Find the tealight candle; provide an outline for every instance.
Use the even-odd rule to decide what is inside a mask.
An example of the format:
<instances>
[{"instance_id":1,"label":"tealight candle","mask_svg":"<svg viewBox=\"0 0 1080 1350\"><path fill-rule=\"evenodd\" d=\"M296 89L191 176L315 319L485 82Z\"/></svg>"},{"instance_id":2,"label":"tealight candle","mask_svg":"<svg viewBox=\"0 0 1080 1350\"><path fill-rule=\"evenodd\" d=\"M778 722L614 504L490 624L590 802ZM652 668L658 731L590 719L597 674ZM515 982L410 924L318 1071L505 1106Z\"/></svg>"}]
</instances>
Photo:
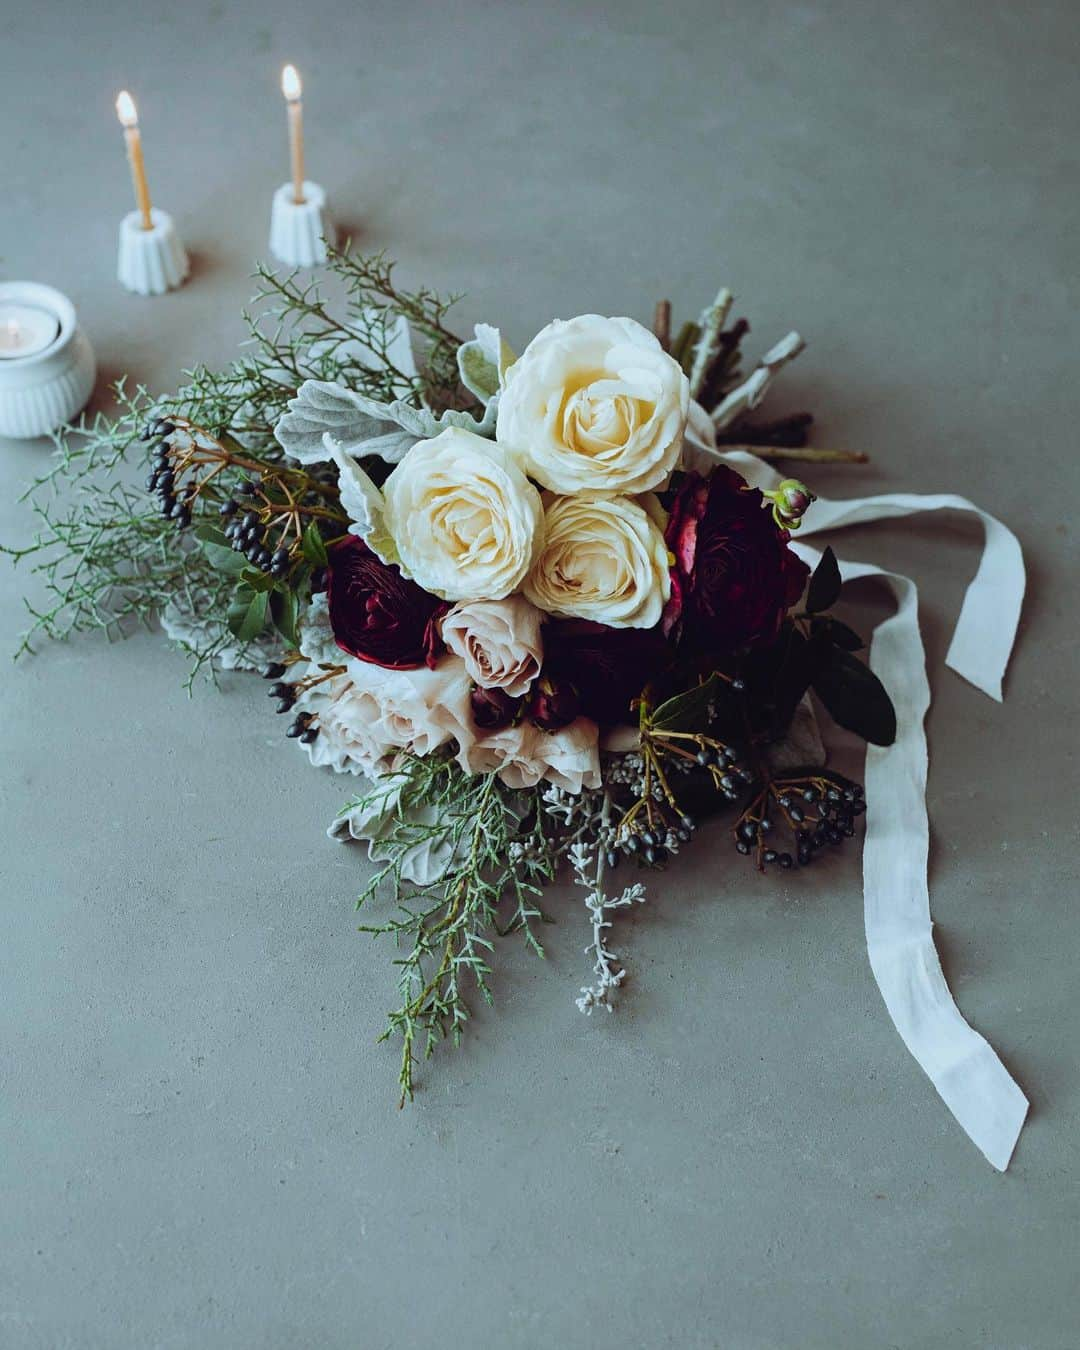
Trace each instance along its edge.
<instances>
[{"instance_id":1,"label":"tealight candle","mask_svg":"<svg viewBox=\"0 0 1080 1350\"><path fill-rule=\"evenodd\" d=\"M0 360L14 360L34 355L47 349L57 337L60 327L56 315L40 307L9 301L0 301Z\"/></svg>"},{"instance_id":2,"label":"tealight candle","mask_svg":"<svg viewBox=\"0 0 1080 1350\"><path fill-rule=\"evenodd\" d=\"M25 282L0 283L0 437L31 438L45 435L71 420L86 405L93 388L96 372L94 356L89 341L78 326L76 312L70 300L49 286Z\"/></svg>"}]
</instances>

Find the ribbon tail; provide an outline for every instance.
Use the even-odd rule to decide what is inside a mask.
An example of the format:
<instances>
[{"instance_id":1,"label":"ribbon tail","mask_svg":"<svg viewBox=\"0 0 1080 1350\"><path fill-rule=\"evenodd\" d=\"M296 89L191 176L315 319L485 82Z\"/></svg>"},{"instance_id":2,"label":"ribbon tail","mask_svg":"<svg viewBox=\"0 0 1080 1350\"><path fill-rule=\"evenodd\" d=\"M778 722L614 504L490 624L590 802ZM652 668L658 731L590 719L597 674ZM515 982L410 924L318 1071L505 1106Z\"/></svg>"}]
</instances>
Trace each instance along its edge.
<instances>
[{"instance_id":1,"label":"ribbon tail","mask_svg":"<svg viewBox=\"0 0 1080 1350\"><path fill-rule=\"evenodd\" d=\"M1029 1103L986 1040L965 1021L948 989L933 940L927 877L929 829L925 802L928 760L924 721L931 699L919 626L917 589L911 580L868 565L840 563L844 581L870 576L885 580L897 599L897 611L874 630L868 663L891 694L897 714L897 738L891 747L868 746L865 772L867 809L863 858L865 931L870 964L887 1008L902 1039L966 1133L996 1169L1005 1171L1026 1116ZM813 566L817 552L799 543L794 549Z\"/></svg>"},{"instance_id":2,"label":"ribbon tail","mask_svg":"<svg viewBox=\"0 0 1080 1350\"><path fill-rule=\"evenodd\" d=\"M933 940L927 877L929 830L926 803L928 756L924 722L931 698L918 619L918 589L910 579L868 565L840 562L842 578L881 577L897 599L897 611L874 630L868 664L888 690L897 712L897 737L892 747L868 746L866 762L866 830L863 855L865 931L870 964L892 1020L905 1043L963 1129L996 1169L1006 1170L1028 1111L1028 1101L985 1039L967 1024L950 994ZM1003 524L962 497L951 495L886 494L840 501L817 499L792 547L813 568L821 555L801 542L806 536L846 526L944 509L976 513L985 528L985 545L976 576L968 587L945 664L989 696L1001 702L1002 683L1017 631L1025 587L1025 571L1019 542ZM748 453L719 451L697 428L690 446L702 459L729 463L754 486L774 489L781 476L767 464Z\"/></svg>"}]
</instances>

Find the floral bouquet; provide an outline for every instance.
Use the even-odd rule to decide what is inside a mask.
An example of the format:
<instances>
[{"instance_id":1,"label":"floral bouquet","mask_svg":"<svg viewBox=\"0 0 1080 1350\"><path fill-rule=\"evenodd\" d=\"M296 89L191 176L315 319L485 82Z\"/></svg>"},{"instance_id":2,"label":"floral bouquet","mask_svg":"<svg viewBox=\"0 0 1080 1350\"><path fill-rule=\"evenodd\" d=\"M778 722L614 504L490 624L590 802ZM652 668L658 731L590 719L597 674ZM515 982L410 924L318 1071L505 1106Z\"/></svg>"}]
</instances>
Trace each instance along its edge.
<instances>
[{"instance_id":1,"label":"floral bouquet","mask_svg":"<svg viewBox=\"0 0 1080 1350\"><path fill-rule=\"evenodd\" d=\"M806 448L807 413L763 423L752 418L776 375L803 347L792 332L746 373L740 367L746 320L731 321L728 291L672 338L669 305L660 303L652 331L632 319L587 315L546 325L516 357L497 328L480 324L465 342L445 327L447 304L428 291L402 292L382 258L333 257L346 297L338 320L315 287L263 271L252 352L222 373L196 367L186 388L166 401L120 389L121 417L81 427L61 441L57 466L31 490L44 525L30 548L51 600L34 611L35 629L54 636L97 625L113 633L155 616L200 667L261 669L288 733L316 764L365 779L329 830L334 838L364 840L376 867L358 899L363 910L389 903L363 930L394 937L400 1001L383 1034L401 1037L400 1098L412 1097L415 1065L443 1038L459 1039L475 992L489 1002L494 938L517 931L539 955L542 892L565 862L585 893L593 970L577 1005L611 1010L626 971L608 940L614 912L645 900L644 876L667 866L703 832L766 871L808 865L852 837L866 808L862 786L828 769L811 692L835 721L879 748L894 743L898 719L882 681L859 656L862 638L828 612L841 592L841 569L830 549L819 556L791 541L816 499L801 481L776 475L765 459L860 458ZM73 483L77 500L61 515L42 501L43 488L59 479ZM125 457L147 444L146 496L125 477Z\"/></svg>"}]
</instances>

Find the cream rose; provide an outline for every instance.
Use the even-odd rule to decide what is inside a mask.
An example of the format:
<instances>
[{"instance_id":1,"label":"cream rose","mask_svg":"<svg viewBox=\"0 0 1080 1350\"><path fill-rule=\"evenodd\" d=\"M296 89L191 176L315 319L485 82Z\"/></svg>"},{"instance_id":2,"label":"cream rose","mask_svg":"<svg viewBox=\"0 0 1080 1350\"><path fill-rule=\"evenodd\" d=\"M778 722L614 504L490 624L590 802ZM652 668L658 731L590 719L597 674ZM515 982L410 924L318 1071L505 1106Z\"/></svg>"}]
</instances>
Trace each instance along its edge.
<instances>
[{"instance_id":1,"label":"cream rose","mask_svg":"<svg viewBox=\"0 0 1080 1350\"><path fill-rule=\"evenodd\" d=\"M591 619L612 627L651 628L658 623L670 594L667 546L656 518L662 513L654 497L643 499L650 509L626 497L600 497L588 494L566 497L545 494L545 535L543 547L524 584L524 592L534 604L550 614Z\"/></svg>"},{"instance_id":2,"label":"cream rose","mask_svg":"<svg viewBox=\"0 0 1080 1350\"><path fill-rule=\"evenodd\" d=\"M430 440L416 443L395 468L385 483L383 523L394 543L403 572L428 591L447 600L500 599L517 589L531 566L542 535L543 513L539 494L513 458L496 444L463 429L449 428Z\"/></svg>"},{"instance_id":3,"label":"cream rose","mask_svg":"<svg viewBox=\"0 0 1080 1350\"><path fill-rule=\"evenodd\" d=\"M459 752L458 759L465 771L471 774L497 772L504 783L514 790L531 788L543 780L575 795L601 786L598 725L583 716L556 732L543 732L526 720L514 726L501 729L473 742Z\"/></svg>"},{"instance_id":4,"label":"cream rose","mask_svg":"<svg viewBox=\"0 0 1080 1350\"><path fill-rule=\"evenodd\" d=\"M662 486L678 462L689 405L689 383L678 363L666 353L650 332L632 319L586 315L567 321L555 321L541 331L507 372L497 414L497 441L520 455L530 475L550 490L565 494L587 491L634 495Z\"/></svg>"},{"instance_id":5,"label":"cream rose","mask_svg":"<svg viewBox=\"0 0 1080 1350\"><path fill-rule=\"evenodd\" d=\"M329 764L337 770L376 776L385 772L399 750L425 757L452 741L465 748L476 738L469 701L471 682L462 661L450 655L439 662L437 669L390 670L357 660L346 660L346 674L306 689L296 700L295 710L319 715L319 735L306 748L314 764Z\"/></svg>"},{"instance_id":6,"label":"cream rose","mask_svg":"<svg viewBox=\"0 0 1080 1350\"><path fill-rule=\"evenodd\" d=\"M449 651L462 658L469 675L480 687L501 689L514 698L526 693L539 673L543 654L541 635L542 614L520 594L501 600L483 600L459 603L442 619L442 637Z\"/></svg>"}]
</instances>

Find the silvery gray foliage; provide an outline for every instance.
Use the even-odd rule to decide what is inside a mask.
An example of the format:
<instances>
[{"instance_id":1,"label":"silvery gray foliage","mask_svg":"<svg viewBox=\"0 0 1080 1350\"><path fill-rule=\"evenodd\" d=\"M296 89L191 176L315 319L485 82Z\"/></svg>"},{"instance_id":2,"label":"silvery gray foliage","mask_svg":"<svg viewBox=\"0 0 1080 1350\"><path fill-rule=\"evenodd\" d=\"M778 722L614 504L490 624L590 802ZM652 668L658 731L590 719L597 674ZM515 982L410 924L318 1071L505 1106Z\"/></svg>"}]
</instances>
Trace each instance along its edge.
<instances>
[{"instance_id":1,"label":"silvery gray foliage","mask_svg":"<svg viewBox=\"0 0 1080 1350\"><path fill-rule=\"evenodd\" d=\"M494 432L496 407L490 402L479 421L468 412L450 409L438 415L404 400L382 402L333 382L310 380L304 382L275 427L275 438L290 457L304 464L326 461L336 446L358 459L373 454L394 465L420 440L430 439L452 426L490 437Z\"/></svg>"},{"instance_id":2,"label":"silvery gray foliage","mask_svg":"<svg viewBox=\"0 0 1080 1350\"><path fill-rule=\"evenodd\" d=\"M457 361L461 383L487 407L496 402L502 387L504 372L514 359L514 354L503 340L499 329L487 324L475 324L475 338L464 342L457 348Z\"/></svg>"}]
</instances>

